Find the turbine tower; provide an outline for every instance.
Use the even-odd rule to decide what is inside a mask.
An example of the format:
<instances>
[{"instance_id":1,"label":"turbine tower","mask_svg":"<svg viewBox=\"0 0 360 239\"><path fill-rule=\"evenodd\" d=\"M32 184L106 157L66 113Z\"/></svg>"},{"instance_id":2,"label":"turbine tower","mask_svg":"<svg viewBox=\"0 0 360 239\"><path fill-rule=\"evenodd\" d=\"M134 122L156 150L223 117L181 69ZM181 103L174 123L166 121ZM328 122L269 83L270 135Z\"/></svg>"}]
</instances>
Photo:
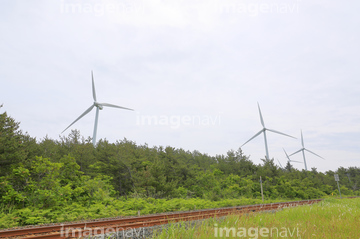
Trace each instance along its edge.
<instances>
[{"instance_id":1,"label":"turbine tower","mask_svg":"<svg viewBox=\"0 0 360 239\"><path fill-rule=\"evenodd\" d=\"M323 159L324 159L324 158L313 152L305 148L304 145L302 130L301 131L301 138L302 148L299 150L289 155L290 156L291 156L302 151L304 162L306 172L307 170L307 166L305 156L304 150L305 152L305 150Z\"/></svg>"},{"instance_id":2,"label":"turbine tower","mask_svg":"<svg viewBox=\"0 0 360 239\"><path fill-rule=\"evenodd\" d=\"M264 121L261 112L260 107L258 102L258 107L260 118L261 123L263 127L263 129L261 130L251 138L242 145L241 147L243 146L250 141L262 133L264 134L265 147L266 153L266 158L269 159L270 159L269 157L267 141L266 135L266 131L268 131L279 134L293 138L297 139L294 137L281 132L266 128L264 124Z\"/></svg>"},{"instance_id":3,"label":"turbine tower","mask_svg":"<svg viewBox=\"0 0 360 239\"><path fill-rule=\"evenodd\" d=\"M92 78L92 89L93 99L94 101L92 105L82 114L73 122L63 131L62 132L62 133L87 114L95 107L96 107L96 112L94 128L93 137L92 141L95 148L96 144L96 140L97 128L98 122L99 110L102 110L104 106L109 107L124 109L129 110L134 110L132 109L131 109L115 105L107 103L101 103L97 102L96 94L95 90L95 86L94 81L93 72L91 72Z\"/></svg>"}]
</instances>

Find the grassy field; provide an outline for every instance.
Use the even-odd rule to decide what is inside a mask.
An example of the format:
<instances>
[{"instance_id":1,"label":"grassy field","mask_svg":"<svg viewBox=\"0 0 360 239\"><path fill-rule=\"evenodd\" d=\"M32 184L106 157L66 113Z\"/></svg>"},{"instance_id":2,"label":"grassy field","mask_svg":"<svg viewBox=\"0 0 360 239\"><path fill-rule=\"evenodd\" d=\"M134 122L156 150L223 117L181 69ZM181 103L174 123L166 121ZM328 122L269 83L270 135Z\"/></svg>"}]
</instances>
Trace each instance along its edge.
<instances>
[{"instance_id":1,"label":"grassy field","mask_svg":"<svg viewBox=\"0 0 360 239\"><path fill-rule=\"evenodd\" d=\"M360 239L360 198L354 199L326 199L318 204L301 206L293 208L289 208L273 213L258 213L246 215L231 215L222 220L211 219L204 221L199 226L191 226L186 222L179 224L173 224L166 230L154 234L153 238L201 238L205 239L210 238L327 238L331 238L344 239L342 238L356 239Z\"/></svg>"}]
</instances>

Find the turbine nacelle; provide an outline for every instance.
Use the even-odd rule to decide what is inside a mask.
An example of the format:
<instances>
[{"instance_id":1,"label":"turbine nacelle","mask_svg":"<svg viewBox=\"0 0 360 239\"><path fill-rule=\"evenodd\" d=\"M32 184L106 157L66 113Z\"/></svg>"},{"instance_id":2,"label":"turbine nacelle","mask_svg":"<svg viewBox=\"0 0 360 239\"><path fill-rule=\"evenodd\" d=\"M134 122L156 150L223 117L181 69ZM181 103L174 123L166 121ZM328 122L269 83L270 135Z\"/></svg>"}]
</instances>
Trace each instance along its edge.
<instances>
[{"instance_id":1,"label":"turbine nacelle","mask_svg":"<svg viewBox=\"0 0 360 239\"><path fill-rule=\"evenodd\" d=\"M101 103L95 102L94 103L94 107L95 105L98 109L99 107L99 110L103 110L103 105L99 104Z\"/></svg>"}]
</instances>

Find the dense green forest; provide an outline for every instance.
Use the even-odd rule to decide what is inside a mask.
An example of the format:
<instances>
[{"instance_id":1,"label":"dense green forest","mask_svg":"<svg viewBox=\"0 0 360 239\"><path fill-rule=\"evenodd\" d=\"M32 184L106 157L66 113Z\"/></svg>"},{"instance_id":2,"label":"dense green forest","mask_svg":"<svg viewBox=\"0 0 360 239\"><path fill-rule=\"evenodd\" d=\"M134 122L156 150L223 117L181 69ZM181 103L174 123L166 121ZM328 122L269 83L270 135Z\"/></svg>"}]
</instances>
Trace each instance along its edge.
<instances>
[{"instance_id":1,"label":"dense green forest","mask_svg":"<svg viewBox=\"0 0 360 239\"><path fill-rule=\"evenodd\" d=\"M334 180L334 173L338 173L340 177L341 192L345 195L360 195L360 167L339 168L335 171L319 172L314 168L310 171L294 169L289 163L282 169L275 165L274 160L262 160L261 164L256 165L240 150L229 150L226 155L211 156L197 151L192 152L167 146L150 147L146 145L138 145L132 141L125 139L111 143L106 140L100 140L94 149L90 138L83 138L78 130L72 130L68 136L57 139L45 138L38 140L20 130L20 124L5 112L0 115L0 207L3 214L10 214L20 209L24 214L28 208L40 210L60 209L70 205L88 207L97 203L104 205L110 204L116 200L124 203L145 200L168 200L178 198L211 201L217 201L242 198L261 199L259 177L263 178L264 195L266 199L304 199L319 198L338 194L337 186Z\"/></svg>"}]
</instances>

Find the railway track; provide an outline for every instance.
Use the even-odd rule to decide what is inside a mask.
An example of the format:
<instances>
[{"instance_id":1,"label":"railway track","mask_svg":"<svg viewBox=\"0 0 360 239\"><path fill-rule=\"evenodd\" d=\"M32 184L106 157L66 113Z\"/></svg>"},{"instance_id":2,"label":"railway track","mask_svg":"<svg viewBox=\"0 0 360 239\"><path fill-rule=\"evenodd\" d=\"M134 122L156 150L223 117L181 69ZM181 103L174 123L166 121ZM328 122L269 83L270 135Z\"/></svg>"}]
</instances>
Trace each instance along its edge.
<instances>
[{"instance_id":1,"label":"railway track","mask_svg":"<svg viewBox=\"0 0 360 239\"><path fill-rule=\"evenodd\" d=\"M198 220L215 217L220 217L232 214L240 214L264 211L278 210L283 208L316 203L322 201L322 199L318 199L314 200L309 200L286 202L266 204L262 204L224 208L203 210L166 214L117 219L82 223L65 224L50 226L27 228L12 230L4 230L0 231L0 238L39 238L75 238L93 236L101 234L107 234L107 235L133 229L153 226L165 224L172 222Z\"/></svg>"}]
</instances>

